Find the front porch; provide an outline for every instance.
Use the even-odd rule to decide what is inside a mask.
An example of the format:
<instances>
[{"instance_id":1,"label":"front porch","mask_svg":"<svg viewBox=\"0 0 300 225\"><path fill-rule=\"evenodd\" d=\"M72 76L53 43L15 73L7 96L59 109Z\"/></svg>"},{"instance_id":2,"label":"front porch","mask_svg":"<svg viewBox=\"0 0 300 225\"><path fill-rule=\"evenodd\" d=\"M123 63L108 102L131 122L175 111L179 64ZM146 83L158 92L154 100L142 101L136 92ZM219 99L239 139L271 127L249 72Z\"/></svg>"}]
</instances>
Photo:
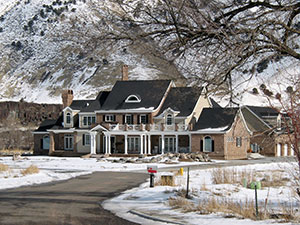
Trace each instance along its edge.
<instances>
[{"instance_id":1,"label":"front porch","mask_svg":"<svg viewBox=\"0 0 300 225\"><path fill-rule=\"evenodd\" d=\"M169 134L171 133L163 134L155 134L147 132L125 132L125 133L102 131L101 134L97 132L91 132L91 149L90 153L95 154L99 153L113 155L117 154L128 155L152 155L169 153L185 153L190 152L191 146L191 135L183 134ZM99 141L102 140L101 146L99 151ZM99 136L100 135L100 138L96 138Z\"/></svg>"}]
</instances>

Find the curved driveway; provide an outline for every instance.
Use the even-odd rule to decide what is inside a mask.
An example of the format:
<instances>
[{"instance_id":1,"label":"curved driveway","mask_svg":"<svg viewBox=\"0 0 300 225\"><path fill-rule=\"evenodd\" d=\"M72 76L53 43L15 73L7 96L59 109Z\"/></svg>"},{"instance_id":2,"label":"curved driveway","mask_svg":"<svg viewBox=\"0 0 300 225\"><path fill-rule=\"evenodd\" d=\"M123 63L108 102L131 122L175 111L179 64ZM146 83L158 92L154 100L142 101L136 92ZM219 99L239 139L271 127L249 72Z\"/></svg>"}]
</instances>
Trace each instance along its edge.
<instances>
[{"instance_id":1,"label":"curved driveway","mask_svg":"<svg viewBox=\"0 0 300 225\"><path fill-rule=\"evenodd\" d=\"M132 224L136 224L118 217L106 210L102 209L101 202L105 200L113 197L119 194L123 191L134 187L145 181L148 176L147 174L139 173L103 172L97 172L92 174L78 177L65 181L55 182L37 186L30 186L6 190L0 190L0 225L60 225L64 224L77 225L95 225L99 224L103 225Z\"/></svg>"}]
</instances>

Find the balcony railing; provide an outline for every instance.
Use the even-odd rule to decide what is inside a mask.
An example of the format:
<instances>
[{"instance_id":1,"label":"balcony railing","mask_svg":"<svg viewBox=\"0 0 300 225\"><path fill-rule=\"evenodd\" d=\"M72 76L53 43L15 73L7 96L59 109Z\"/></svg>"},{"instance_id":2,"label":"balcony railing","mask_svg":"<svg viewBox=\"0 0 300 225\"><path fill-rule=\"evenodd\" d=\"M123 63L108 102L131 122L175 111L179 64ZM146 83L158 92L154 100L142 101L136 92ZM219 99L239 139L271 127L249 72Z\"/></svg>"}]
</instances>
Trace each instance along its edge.
<instances>
[{"instance_id":1,"label":"balcony railing","mask_svg":"<svg viewBox=\"0 0 300 225\"><path fill-rule=\"evenodd\" d=\"M151 131L185 131L189 129L188 125L180 124L167 125L163 124L149 124L149 126L148 126L144 124L135 125L121 124L109 124L109 130L112 131L142 131L146 130Z\"/></svg>"}]
</instances>

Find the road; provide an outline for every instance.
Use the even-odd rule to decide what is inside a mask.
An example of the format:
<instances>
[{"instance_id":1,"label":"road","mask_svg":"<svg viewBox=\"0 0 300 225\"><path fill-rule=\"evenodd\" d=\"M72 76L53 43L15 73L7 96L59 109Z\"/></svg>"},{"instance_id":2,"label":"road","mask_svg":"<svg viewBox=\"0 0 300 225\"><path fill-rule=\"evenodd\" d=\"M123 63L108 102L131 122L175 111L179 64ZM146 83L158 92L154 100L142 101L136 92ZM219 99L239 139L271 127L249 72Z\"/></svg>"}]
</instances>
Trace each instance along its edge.
<instances>
[{"instance_id":1,"label":"road","mask_svg":"<svg viewBox=\"0 0 300 225\"><path fill-rule=\"evenodd\" d=\"M134 187L145 181L148 175L143 173L100 172L97 172L92 174L78 177L65 181L55 182L37 186L30 186L6 190L0 190L0 225L78 225L84 224L85 225L116 225L120 224L124 225L135 224L118 217L106 210L102 209L101 202L118 195L123 191Z\"/></svg>"}]
</instances>

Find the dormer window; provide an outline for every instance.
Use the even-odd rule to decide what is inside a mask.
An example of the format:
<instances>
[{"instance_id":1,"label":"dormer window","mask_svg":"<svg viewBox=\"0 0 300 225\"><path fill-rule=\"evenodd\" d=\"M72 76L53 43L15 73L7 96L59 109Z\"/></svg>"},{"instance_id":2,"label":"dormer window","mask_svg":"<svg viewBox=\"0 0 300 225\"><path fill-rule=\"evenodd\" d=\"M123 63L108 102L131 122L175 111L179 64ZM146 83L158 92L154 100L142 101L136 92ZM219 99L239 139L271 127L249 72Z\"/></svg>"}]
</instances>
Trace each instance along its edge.
<instances>
[{"instance_id":1,"label":"dormer window","mask_svg":"<svg viewBox=\"0 0 300 225\"><path fill-rule=\"evenodd\" d=\"M168 125L172 125L173 123L173 116L170 114L168 114L166 118L166 124Z\"/></svg>"},{"instance_id":2,"label":"dormer window","mask_svg":"<svg viewBox=\"0 0 300 225\"><path fill-rule=\"evenodd\" d=\"M140 103L141 101L141 100L140 96L136 95L130 95L126 98L125 102L128 103Z\"/></svg>"},{"instance_id":3,"label":"dormer window","mask_svg":"<svg viewBox=\"0 0 300 225\"><path fill-rule=\"evenodd\" d=\"M68 112L66 115L66 124L71 124L71 113Z\"/></svg>"}]
</instances>

